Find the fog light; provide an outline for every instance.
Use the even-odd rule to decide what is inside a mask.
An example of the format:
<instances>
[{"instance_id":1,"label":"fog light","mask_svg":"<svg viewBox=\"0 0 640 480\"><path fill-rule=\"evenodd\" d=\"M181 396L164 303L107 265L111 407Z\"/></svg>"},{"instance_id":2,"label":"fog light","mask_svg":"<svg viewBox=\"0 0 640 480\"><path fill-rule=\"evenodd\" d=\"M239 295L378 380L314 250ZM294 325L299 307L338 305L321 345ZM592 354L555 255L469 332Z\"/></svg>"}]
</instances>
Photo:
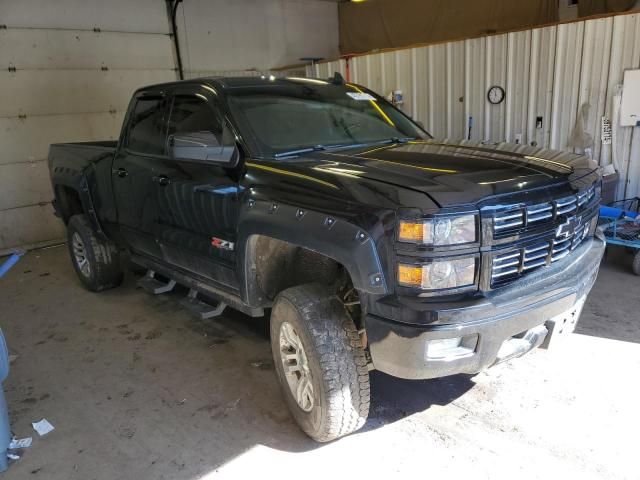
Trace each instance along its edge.
<instances>
[{"instance_id":1,"label":"fog light","mask_svg":"<svg viewBox=\"0 0 640 480\"><path fill-rule=\"evenodd\" d=\"M470 335L470 336L431 340L427 341L426 352L426 360L452 360L472 354L475 350L477 344L478 336L476 335Z\"/></svg>"}]
</instances>

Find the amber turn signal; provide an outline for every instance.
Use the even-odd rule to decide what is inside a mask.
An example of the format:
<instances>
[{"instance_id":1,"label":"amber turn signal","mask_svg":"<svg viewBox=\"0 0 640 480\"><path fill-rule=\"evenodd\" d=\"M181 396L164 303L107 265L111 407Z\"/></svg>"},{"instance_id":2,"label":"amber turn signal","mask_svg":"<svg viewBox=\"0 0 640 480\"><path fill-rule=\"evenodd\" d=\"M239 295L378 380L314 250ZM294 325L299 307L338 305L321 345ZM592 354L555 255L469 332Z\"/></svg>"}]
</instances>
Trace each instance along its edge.
<instances>
[{"instance_id":1,"label":"amber turn signal","mask_svg":"<svg viewBox=\"0 0 640 480\"><path fill-rule=\"evenodd\" d=\"M419 243L423 243L425 234L425 223L421 222L415 222L401 221L399 225L399 240L405 242Z\"/></svg>"},{"instance_id":2,"label":"amber turn signal","mask_svg":"<svg viewBox=\"0 0 640 480\"><path fill-rule=\"evenodd\" d=\"M403 264L398 264L398 280L401 285L405 286L422 287L422 273L423 271L422 266L407 265Z\"/></svg>"}]
</instances>

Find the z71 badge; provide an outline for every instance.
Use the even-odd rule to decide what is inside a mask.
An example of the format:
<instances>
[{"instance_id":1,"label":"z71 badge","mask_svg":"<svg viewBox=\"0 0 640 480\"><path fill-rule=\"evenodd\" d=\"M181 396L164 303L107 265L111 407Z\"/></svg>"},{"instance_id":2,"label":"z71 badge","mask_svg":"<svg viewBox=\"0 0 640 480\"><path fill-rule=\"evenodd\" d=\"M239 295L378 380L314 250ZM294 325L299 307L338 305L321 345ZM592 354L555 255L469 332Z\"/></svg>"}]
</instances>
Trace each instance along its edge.
<instances>
[{"instance_id":1,"label":"z71 badge","mask_svg":"<svg viewBox=\"0 0 640 480\"><path fill-rule=\"evenodd\" d=\"M235 246L234 242L232 242L215 237L211 237L211 245L216 248L218 248L224 250L233 251Z\"/></svg>"}]
</instances>

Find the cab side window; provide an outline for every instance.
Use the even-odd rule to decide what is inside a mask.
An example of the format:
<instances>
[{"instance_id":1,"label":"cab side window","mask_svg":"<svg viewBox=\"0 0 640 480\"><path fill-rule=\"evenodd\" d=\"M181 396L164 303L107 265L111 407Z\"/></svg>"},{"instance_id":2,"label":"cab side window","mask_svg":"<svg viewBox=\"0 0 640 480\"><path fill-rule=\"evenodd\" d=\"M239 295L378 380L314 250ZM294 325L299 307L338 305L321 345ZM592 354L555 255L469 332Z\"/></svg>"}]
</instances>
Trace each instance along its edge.
<instances>
[{"instance_id":1,"label":"cab side window","mask_svg":"<svg viewBox=\"0 0 640 480\"><path fill-rule=\"evenodd\" d=\"M220 142L222 141L223 125L223 121L221 117L211 104L205 98L194 95L179 95L174 97L169 120L168 129L168 135L172 135L184 133L212 132Z\"/></svg>"},{"instance_id":2,"label":"cab side window","mask_svg":"<svg viewBox=\"0 0 640 480\"><path fill-rule=\"evenodd\" d=\"M146 154L163 155L166 135L166 125L164 117L165 108L165 103L164 99L151 97L147 98L142 97L137 100L131 115L127 144L127 148L132 151Z\"/></svg>"}]
</instances>

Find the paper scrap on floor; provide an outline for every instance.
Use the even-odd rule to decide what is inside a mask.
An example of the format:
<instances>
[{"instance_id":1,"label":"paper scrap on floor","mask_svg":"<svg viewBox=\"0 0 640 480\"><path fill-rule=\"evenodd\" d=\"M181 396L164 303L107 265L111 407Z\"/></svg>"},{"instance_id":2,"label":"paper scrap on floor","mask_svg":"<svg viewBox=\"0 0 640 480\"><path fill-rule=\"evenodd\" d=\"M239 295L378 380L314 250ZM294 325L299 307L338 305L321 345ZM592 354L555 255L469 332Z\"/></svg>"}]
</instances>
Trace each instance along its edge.
<instances>
[{"instance_id":1,"label":"paper scrap on floor","mask_svg":"<svg viewBox=\"0 0 640 480\"><path fill-rule=\"evenodd\" d=\"M26 438L19 439L13 438L10 443L8 447L10 449L17 449L28 448L31 446L32 442L32 437L24 437Z\"/></svg>"},{"instance_id":2,"label":"paper scrap on floor","mask_svg":"<svg viewBox=\"0 0 640 480\"><path fill-rule=\"evenodd\" d=\"M42 419L41 421L33 423L32 424L33 427L40 436L43 436L54 430L54 427L46 419Z\"/></svg>"}]
</instances>

